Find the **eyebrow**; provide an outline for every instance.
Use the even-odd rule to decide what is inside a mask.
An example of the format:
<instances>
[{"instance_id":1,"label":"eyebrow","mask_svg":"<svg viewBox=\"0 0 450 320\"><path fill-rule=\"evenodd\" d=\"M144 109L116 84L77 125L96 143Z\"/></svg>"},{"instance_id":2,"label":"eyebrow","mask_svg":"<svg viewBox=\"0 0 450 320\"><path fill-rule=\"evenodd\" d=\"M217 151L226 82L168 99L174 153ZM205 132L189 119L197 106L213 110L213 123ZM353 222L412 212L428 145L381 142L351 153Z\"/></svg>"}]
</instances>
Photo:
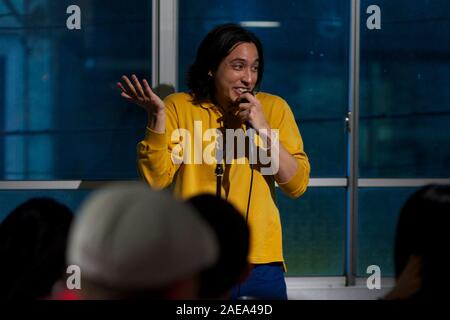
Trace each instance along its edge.
<instances>
[{"instance_id":1,"label":"eyebrow","mask_svg":"<svg viewBox=\"0 0 450 320\"><path fill-rule=\"evenodd\" d=\"M234 59L230 61L231 63L236 62L247 62L247 60L241 58L238 58ZM257 62L259 63L259 59L260 58L256 59L254 63L258 63Z\"/></svg>"}]
</instances>

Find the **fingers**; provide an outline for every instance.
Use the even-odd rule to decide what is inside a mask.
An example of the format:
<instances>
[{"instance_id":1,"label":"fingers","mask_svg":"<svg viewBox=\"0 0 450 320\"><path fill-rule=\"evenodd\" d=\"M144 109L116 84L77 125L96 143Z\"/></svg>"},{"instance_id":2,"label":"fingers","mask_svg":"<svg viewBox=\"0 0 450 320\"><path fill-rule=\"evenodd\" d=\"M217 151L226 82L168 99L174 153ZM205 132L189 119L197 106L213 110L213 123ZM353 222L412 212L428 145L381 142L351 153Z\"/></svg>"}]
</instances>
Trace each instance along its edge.
<instances>
[{"instance_id":1,"label":"fingers","mask_svg":"<svg viewBox=\"0 0 450 320\"><path fill-rule=\"evenodd\" d=\"M251 93L250 92L246 92L244 93L239 96L239 100L241 100L245 99L250 103L256 103L258 101L255 96Z\"/></svg>"},{"instance_id":2,"label":"fingers","mask_svg":"<svg viewBox=\"0 0 450 320\"><path fill-rule=\"evenodd\" d=\"M133 100L132 97L131 97L127 94L124 92L123 93L122 91L121 96L127 100Z\"/></svg>"},{"instance_id":3,"label":"fingers","mask_svg":"<svg viewBox=\"0 0 450 320\"><path fill-rule=\"evenodd\" d=\"M165 109L165 105L164 103L158 95L153 92L151 88L146 79L143 80L144 86L144 90L146 94L149 98L151 103L156 107L158 111L161 111Z\"/></svg>"},{"instance_id":4,"label":"fingers","mask_svg":"<svg viewBox=\"0 0 450 320\"><path fill-rule=\"evenodd\" d=\"M239 100L246 100L246 102L241 103L240 102L238 106L239 108L239 116L244 122L247 121L252 121L255 116L256 118L260 112L261 114L261 110L259 102L253 94L249 92L247 92L240 95Z\"/></svg>"},{"instance_id":5,"label":"fingers","mask_svg":"<svg viewBox=\"0 0 450 320\"><path fill-rule=\"evenodd\" d=\"M151 88L146 79L143 79L144 88L144 92L146 96L153 100L154 93L153 92Z\"/></svg>"},{"instance_id":6,"label":"fingers","mask_svg":"<svg viewBox=\"0 0 450 320\"><path fill-rule=\"evenodd\" d=\"M238 115L241 119L243 121L248 121L250 118L251 112L252 114L253 105L249 103L243 103L239 105L239 111Z\"/></svg>"},{"instance_id":7,"label":"fingers","mask_svg":"<svg viewBox=\"0 0 450 320\"><path fill-rule=\"evenodd\" d=\"M122 92L126 92L126 91L121 82L117 82L116 85Z\"/></svg>"},{"instance_id":8,"label":"fingers","mask_svg":"<svg viewBox=\"0 0 450 320\"><path fill-rule=\"evenodd\" d=\"M127 76L123 76L122 79L125 84L125 87L120 81L116 84L119 89L123 92L127 93L129 97L134 97L146 99L151 99L154 94L151 89L146 79L143 79L143 87L141 84L139 80L136 76L137 75L132 75L131 79L132 81L131 82Z\"/></svg>"},{"instance_id":9,"label":"fingers","mask_svg":"<svg viewBox=\"0 0 450 320\"><path fill-rule=\"evenodd\" d=\"M139 98L146 99L150 99L150 97L146 97L144 93L143 89L137 77L133 74L132 76L132 80L135 88L136 88L137 93L139 97Z\"/></svg>"},{"instance_id":10,"label":"fingers","mask_svg":"<svg viewBox=\"0 0 450 320\"><path fill-rule=\"evenodd\" d=\"M239 112L239 117L242 121L243 122L249 121L250 119L250 112L248 111L244 111L240 113Z\"/></svg>"},{"instance_id":11,"label":"fingers","mask_svg":"<svg viewBox=\"0 0 450 320\"><path fill-rule=\"evenodd\" d=\"M124 83L125 92L132 97L137 98L138 98L138 94L137 94L136 90L131 82L126 75L122 76L122 81L123 79Z\"/></svg>"},{"instance_id":12,"label":"fingers","mask_svg":"<svg viewBox=\"0 0 450 320\"><path fill-rule=\"evenodd\" d=\"M250 110L254 108L254 105L251 103L242 103L240 104L239 105L239 112L244 112L242 111Z\"/></svg>"},{"instance_id":13,"label":"fingers","mask_svg":"<svg viewBox=\"0 0 450 320\"><path fill-rule=\"evenodd\" d=\"M117 87L122 91L121 96L128 101L132 102L142 107L148 111L153 112L163 112L165 108L164 102L153 92L147 80L143 78L142 84L134 73L131 77L131 81L126 75L122 76L122 82L117 83Z\"/></svg>"},{"instance_id":14,"label":"fingers","mask_svg":"<svg viewBox=\"0 0 450 320\"><path fill-rule=\"evenodd\" d=\"M128 95L126 90L122 84L122 83L119 82L116 84L118 88L122 91L121 94L122 97L128 100L133 100L131 99L133 98Z\"/></svg>"}]
</instances>

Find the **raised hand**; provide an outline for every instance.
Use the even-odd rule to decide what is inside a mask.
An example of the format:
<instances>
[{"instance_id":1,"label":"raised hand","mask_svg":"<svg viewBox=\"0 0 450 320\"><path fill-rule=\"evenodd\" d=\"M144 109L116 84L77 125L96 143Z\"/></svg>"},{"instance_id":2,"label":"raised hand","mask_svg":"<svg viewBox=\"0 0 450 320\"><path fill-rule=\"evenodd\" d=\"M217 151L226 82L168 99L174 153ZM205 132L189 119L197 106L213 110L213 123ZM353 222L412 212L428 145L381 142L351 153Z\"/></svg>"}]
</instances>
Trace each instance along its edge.
<instances>
[{"instance_id":1,"label":"raised hand","mask_svg":"<svg viewBox=\"0 0 450 320\"><path fill-rule=\"evenodd\" d=\"M250 124L258 133L262 129L270 129L270 128L262 110L261 104L257 98L250 93L248 92L243 94L238 98L239 104L239 111L238 115L242 122L246 122Z\"/></svg>"},{"instance_id":2,"label":"raised hand","mask_svg":"<svg viewBox=\"0 0 450 320\"><path fill-rule=\"evenodd\" d=\"M117 86L121 91L121 96L126 100L136 104L140 106L146 110L150 114L155 114L164 112L164 104L162 100L153 92L148 83L146 79L142 79L142 84L134 73L131 77L131 81L126 75L122 76L122 82L118 82Z\"/></svg>"},{"instance_id":3,"label":"raised hand","mask_svg":"<svg viewBox=\"0 0 450 320\"><path fill-rule=\"evenodd\" d=\"M126 75L122 76L122 82L118 82L117 86L121 91L121 96L126 100L136 104L145 109L148 115L148 128L156 132L161 133L165 133L165 107L164 103L151 89L146 79L143 79L142 84L134 73L131 77L131 81Z\"/></svg>"}]
</instances>

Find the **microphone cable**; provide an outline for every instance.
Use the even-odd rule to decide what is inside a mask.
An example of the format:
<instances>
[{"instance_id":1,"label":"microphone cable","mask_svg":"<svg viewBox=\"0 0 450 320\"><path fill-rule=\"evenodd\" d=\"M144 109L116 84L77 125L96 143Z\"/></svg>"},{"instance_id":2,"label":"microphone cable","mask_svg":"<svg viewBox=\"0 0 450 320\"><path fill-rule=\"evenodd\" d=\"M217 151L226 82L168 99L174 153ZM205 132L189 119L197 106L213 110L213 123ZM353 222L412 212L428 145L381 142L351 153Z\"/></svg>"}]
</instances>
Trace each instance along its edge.
<instances>
[{"instance_id":1,"label":"microphone cable","mask_svg":"<svg viewBox=\"0 0 450 320\"><path fill-rule=\"evenodd\" d=\"M250 162L251 176L250 185L248 195L247 207L246 211L246 215L245 219L248 224L248 222L249 211L250 205L252 192L252 188L254 172L253 166Z\"/></svg>"},{"instance_id":2,"label":"microphone cable","mask_svg":"<svg viewBox=\"0 0 450 320\"><path fill-rule=\"evenodd\" d=\"M245 219L248 224L248 219L250 206L252 191L253 180L254 174L253 163L252 165L251 160L249 156L249 161L251 173L250 187L249 188L247 206ZM249 129L252 129L252 126L247 122L244 123L245 132L247 133ZM246 93L250 93L253 97L256 93L252 90L247 90ZM248 103L249 101L245 98L238 101L241 103ZM250 144L254 143L254 141L250 141L250 137L249 139L249 151L251 147Z\"/></svg>"}]
</instances>

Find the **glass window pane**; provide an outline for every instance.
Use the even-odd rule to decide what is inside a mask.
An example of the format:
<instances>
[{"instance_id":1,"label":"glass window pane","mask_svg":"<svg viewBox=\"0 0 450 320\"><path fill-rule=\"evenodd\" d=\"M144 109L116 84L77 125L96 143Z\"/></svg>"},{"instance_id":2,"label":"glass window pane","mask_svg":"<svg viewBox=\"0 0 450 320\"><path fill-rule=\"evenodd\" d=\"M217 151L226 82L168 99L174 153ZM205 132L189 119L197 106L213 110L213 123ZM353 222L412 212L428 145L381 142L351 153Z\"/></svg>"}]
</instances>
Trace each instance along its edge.
<instances>
[{"instance_id":1,"label":"glass window pane","mask_svg":"<svg viewBox=\"0 0 450 320\"><path fill-rule=\"evenodd\" d=\"M450 19L446 18L446 13L450 11L450 2L446 0L420 0L414 1L400 0L396 1L380 0L376 2L381 7L382 19L381 30L368 30L364 18L362 23L361 38L361 71L360 172L362 177L417 178L417 177L450 178L450 138L449 134L450 118L450 91L448 87L450 80ZM365 9L374 2L365 0L362 3L362 15L366 18Z\"/></svg>"},{"instance_id":2,"label":"glass window pane","mask_svg":"<svg viewBox=\"0 0 450 320\"><path fill-rule=\"evenodd\" d=\"M400 211L406 201L418 188L360 188L359 193L358 239L357 276L367 276L366 270L369 265L378 265L381 269L381 273L383 277L394 277L394 247L395 231Z\"/></svg>"},{"instance_id":3,"label":"glass window pane","mask_svg":"<svg viewBox=\"0 0 450 320\"><path fill-rule=\"evenodd\" d=\"M206 33L219 24L229 22L242 23L252 21L275 23L275 27L260 28L248 26L250 30L256 33L263 43L265 51L265 71L261 90L278 95L287 100L295 115L305 143L305 149L311 160L313 177L346 177L347 142L344 127L344 121L347 110L348 93L349 1L339 0L272 1L266 0L235 1L203 0L191 1L179 0L179 82L181 90L186 90L185 78L188 67L194 61L197 48Z\"/></svg>"},{"instance_id":4,"label":"glass window pane","mask_svg":"<svg viewBox=\"0 0 450 320\"><path fill-rule=\"evenodd\" d=\"M59 1L42 0L38 1L11 1L11 6L0 5L0 94L0 179L12 180L29 179L72 179L133 178L137 176L135 156L128 156L135 153L136 144L143 137L146 120L145 111L130 105L121 98L115 86L121 75L135 73L141 77L150 77L151 55L151 1L137 0L126 2L116 0L107 2L86 0L76 1L81 11L81 30L69 30L65 24L70 15L65 12L74 1L63 0Z\"/></svg>"},{"instance_id":5,"label":"glass window pane","mask_svg":"<svg viewBox=\"0 0 450 320\"><path fill-rule=\"evenodd\" d=\"M287 276L340 276L344 274L345 244L345 231L346 221L345 217L346 203L346 193L345 188L309 188L305 194L299 199L290 199L277 189L277 197L283 229L283 249L288 271Z\"/></svg>"}]
</instances>

